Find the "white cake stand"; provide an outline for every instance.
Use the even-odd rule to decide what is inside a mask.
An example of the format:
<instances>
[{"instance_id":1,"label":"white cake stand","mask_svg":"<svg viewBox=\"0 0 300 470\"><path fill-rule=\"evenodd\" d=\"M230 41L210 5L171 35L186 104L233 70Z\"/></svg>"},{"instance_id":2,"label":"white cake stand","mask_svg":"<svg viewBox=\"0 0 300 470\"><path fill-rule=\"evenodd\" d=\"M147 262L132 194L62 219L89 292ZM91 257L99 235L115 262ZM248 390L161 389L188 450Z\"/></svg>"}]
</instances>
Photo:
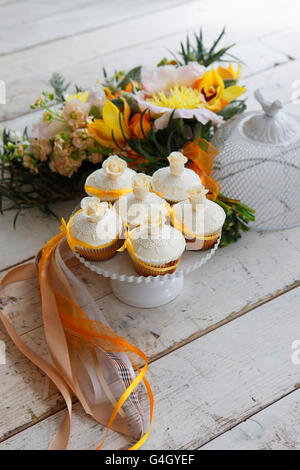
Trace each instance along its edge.
<instances>
[{"instance_id":1,"label":"white cake stand","mask_svg":"<svg viewBox=\"0 0 300 470\"><path fill-rule=\"evenodd\" d=\"M114 294L121 301L129 305L142 308L151 308L163 305L175 299L183 289L184 281L184 276L203 266L215 253L220 243L220 236L213 248L206 251L185 251L175 273L162 276L150 276L146 277L138 275L135 271L130 258L127 252L119 253L112 258L106 261L88 261L83 258L76 252L75 255L86 267L99 274L110 278L111 287Z\"/></svg>"}]
</instances>

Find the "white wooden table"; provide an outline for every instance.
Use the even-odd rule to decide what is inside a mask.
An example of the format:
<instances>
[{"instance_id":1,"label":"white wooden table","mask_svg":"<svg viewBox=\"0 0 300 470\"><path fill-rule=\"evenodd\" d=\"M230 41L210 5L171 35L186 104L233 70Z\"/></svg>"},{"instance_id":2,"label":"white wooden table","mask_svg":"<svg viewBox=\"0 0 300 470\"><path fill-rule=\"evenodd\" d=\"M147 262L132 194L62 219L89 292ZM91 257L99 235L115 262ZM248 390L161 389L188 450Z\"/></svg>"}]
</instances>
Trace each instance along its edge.
<instances>
[{"instance_id":1,"label":"white wooden table","mask_svg":"<svg viewBox=\"0 0 300 470\"><path fill-rule=\"evenodd\" d=\"M187 277L184 291L175 301L161 308L146 310L126 306L113 297L107 279L98 277L81 266L76 271L95 296L114 330L127 338L146 353L150 361L149 379L155 396L155 414L151 435L143 448L157 449L300 449L300 366L292 362L292 343L300 338L300 228L287 231L268 233L249 232L236 244L220 250L204 269ZM27 115L29 106L44 87L52 71L59 71L82 86L90 85L99 75L103 64L112 72L115 67L126 68L139 64L155 65L171 49L176 48L187 32L197 31L201 24L209 41L213 39L225 23L228 32L227 41L237 43L234 52L246 63L243 81L250 90L248 104L250 110L254 105L252 91L259 86L264 88L268 98L280 98L293 112L299 112L299 105L291 105L293 81L300 79L300 50L299 1L286 9L286 0L215 1L145 0L66 0L62 1L24 0L0 0L0 77L7 85L7 105L0 106L0 119L15 128L23 128L35 115ZM43 399L44 376L19 353L0 328L0 339L6 343L6 364L0 366L0 449L46 449L64 412L64 401L52 385L48 398ZM21 214L16 230L12 228L13 212L0 218L0 270L3 274L12 266L32 257L45 241L58 232L58 222L33 210ZM33 283L26 282L22 296L15 298L13 286L0 303L29 345L46 357L46 350L43 337L38 294ZM94 449L104 436L104 429L84 415L79 405L75 406L70 449ZM106 448L117 448L123 438L112 432L106 442ZM73 203L56 206L59 215L68 216ZM24 310L30 310L30 316L24 317Z\"/></svg>"}]
</instances>

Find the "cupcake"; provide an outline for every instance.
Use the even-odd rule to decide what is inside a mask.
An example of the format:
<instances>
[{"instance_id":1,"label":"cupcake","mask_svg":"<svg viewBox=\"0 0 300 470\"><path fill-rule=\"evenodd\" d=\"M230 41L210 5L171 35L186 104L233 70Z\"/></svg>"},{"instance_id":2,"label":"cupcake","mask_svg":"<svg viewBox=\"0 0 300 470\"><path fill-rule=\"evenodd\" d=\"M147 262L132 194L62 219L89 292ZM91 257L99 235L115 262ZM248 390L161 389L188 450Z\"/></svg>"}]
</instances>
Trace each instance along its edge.
<instances>
[{"instance_id":1,"label":"cupcake","mask_svg":"<svg viewBox=\"0 0 300 470\"><path fill-rule=\"evenodd\" d=\"M102 168L93 172L87 179L85 185L85 190L89 196L95 196L104 201L114 201L125 194L132 192L132 180L136 173L134 170L127 168L127 163L116 155L112 155L103 162Z\"/></svg>"},{"instance_id":2,"label":"cupcake","mask_svg":"<svg viewBox=\"0 0 300 470\"><path fill-rule=\"evenodd\" d=\"M81 209L74 214L70 219L67 225L63 222L63 229L66 234L67 241L71 249L77 252L87 260L99 261L108 259L115 255L121 244L120 238L122 234L123 224L121 219L114 209L110 206L108 202L100 202L97 197L84 197L81 202Z\"/></svg>"},{"instance_id":3,"label":"cupcake","mask_svg":"<svg viewBox=\"0 0 300 470\"><path fill-rule=\"evenodd\" d=\"M201 185L191 189L188 193L188 200L175 204L172 208L170 216L173 226L183 233L187 241L187 249L196 250L203 250L211 248L216 242L221 232L226 216L224 210L216 203L206 198L207 191Z\"/></svg>"},{"instance_id":4,"label":"cupcake","mask_svg":"<svg viewBox=\"0 0 300 470\"><path fill-rule=\"evenodd\" d=\"M151 208L162 208L166 207L166 201L154 193L150 191L150 184L151 178L147 175L140 173L133 178L132 188L133 186L133 192L127 195L122 196L115 202L114 206L117 212L121 217L124 223L132 227L138 226L142 224L147 214Z\"/></svg>"},{"instance_id":5,"label":"cupcake","mask_svg":"<svg viewBox=\"0 0 300 470\"><path fill-rule=\"evenodd\" d=\"M170 203L174 203L182 201L187 198L187 192L191 187L202 184L200 178L193 170L186 168L184 166L188 159L180 152L172 152L168 158L169 162L169 167L165 167L158 170L152 175L152 187L155 192L159 194Z\"/></svg>"},{"instance_id":6,"label":"cupcake","mask_svg":"<svg viewBox=\"0 0 300 470\"><path fill-rule=\"evenodd\" d=\"M177 230L170 225L165 224L165 216L161 210L154 209L147 215L143 225L132 230L127 236L125 244L132 260L137 273L143 276L155 276L169 274L173 273L176 269L179 263L181 256L185 249L185 239L181 232Z\"/></svg>"}]
</instances>

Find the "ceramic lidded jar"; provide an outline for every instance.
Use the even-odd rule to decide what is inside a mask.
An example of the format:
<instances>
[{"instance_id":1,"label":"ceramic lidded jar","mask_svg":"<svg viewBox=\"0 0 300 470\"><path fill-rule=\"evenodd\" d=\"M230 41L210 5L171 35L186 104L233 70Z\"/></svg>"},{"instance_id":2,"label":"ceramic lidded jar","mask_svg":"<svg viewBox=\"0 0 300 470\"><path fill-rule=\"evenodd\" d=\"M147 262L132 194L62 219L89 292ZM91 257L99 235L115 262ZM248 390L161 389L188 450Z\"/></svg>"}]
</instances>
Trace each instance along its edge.
<instances>
[{"instance_id":1,"label":"ceramic lidded jar","mask_svg":"<svg viewBox=\"0 0 300 470\"><path fill-rule=\"evenodd\" d=\"M180 152L173 152L168 156L169 163L169 167L165 167L158 170L152 176L152 189L159 194L170 203L175 203L186 199L188 190L193 186L197 185L201 185L200 177L192 170L184 167L188 159Z\"/></svg>"},{"instance_id":2,"label":"ceramic lidded jar","mask_svg":"<svg viewBox=\"0 0 300 470\"><path fill-rule=\"evenodd\" d=\"M89 196L97 196L100 200L113 202L123 195L132 192L132 180L136 173L134 170L128 168L126 162L116 155L112 155L104 161L101 169L95 171L88 176L85 185L85 190Z\"/></svg>"},{"instance_id":3,"label":"ceramic lidded jar","mask_svg":"<svg viewBox=\"0 0 300 470\"><path fill-rule=\"evenodd\" d=\"M300 224L300 117L285 112L280 101L269 102L264 99L260 91L256 90L255 97L262 107L262 111L248 112L230 121L217 131L212 142L219 152L216 158L213 176L220 184L222 193L229 194L232 198L240 200L256 210L256 221L252 224L256 229L272 230L290 228Z\"/></svg>"},{"instance_id":4,"label":"ceramic lidded jar","mask_svg":"<svg viewBox=\"0 0 300 470\"><path fill-rule=\"evenodd\" d=\"M121 217L124 223L128 224L133 227L141 225L145 219L146 215L151 209L156 207L158 208L166 206L166 201L154 193L150 191L151 177L142 173L138 173L134 178L132 184L133 192L127 195L122 196L115 202L114 206L117 212Z\"/></svg>"}]
</instances>

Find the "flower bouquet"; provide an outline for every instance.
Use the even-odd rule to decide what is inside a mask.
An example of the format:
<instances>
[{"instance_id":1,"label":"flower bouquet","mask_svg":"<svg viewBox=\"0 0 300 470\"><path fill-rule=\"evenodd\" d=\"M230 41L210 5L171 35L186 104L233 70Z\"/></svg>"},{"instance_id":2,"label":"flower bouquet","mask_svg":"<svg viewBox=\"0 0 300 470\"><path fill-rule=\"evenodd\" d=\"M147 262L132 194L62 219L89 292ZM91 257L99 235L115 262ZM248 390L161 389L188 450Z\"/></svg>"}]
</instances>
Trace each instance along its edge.
<instances>
[{"instance_id":1,"label":"flower bouquet","mask_svg":"<svg viewBox=\"0 0 300 470\"><path fill-rule=\"evenodd\" d=\"M104 79L88 90L76 86L73 94L69 93L71 84L66 82L60 74L55 73L49 81L53 91L45 91L30 108L43 110L40 119L24 131L22 136L9 129L2 129L0 152L0 211L17 209L15 223L21 210L36 207L49 214L53 214L50 205L55 202L71 199L84 194L84 183L88 175L109 155L117 154L133 168L151 175L156 170L167 165L167 157L173 151L181 150L189 160L188 166L198 173L211 198L223 207L226 213L226 221L223 229L221 246L239 239L241 231L249 230L248 222L254 219L254 210L238 201L222 195L218 184L211 176L217 150L208 142L221 124L246 109L245 102L239 98L246 90L240 85L241 67L239 61L235 68L231 62L226 67L222 64L236 59L228 52L231 46L218 48L224 33L224 29L210 48L204 48L202 32L195 36L195 44L188 38L178 54L172 54L172 59L163 58L155 69L150 71L138 66L128 72L118 71L110 78L103 69Z\"/></svg>"}]
</instances>

